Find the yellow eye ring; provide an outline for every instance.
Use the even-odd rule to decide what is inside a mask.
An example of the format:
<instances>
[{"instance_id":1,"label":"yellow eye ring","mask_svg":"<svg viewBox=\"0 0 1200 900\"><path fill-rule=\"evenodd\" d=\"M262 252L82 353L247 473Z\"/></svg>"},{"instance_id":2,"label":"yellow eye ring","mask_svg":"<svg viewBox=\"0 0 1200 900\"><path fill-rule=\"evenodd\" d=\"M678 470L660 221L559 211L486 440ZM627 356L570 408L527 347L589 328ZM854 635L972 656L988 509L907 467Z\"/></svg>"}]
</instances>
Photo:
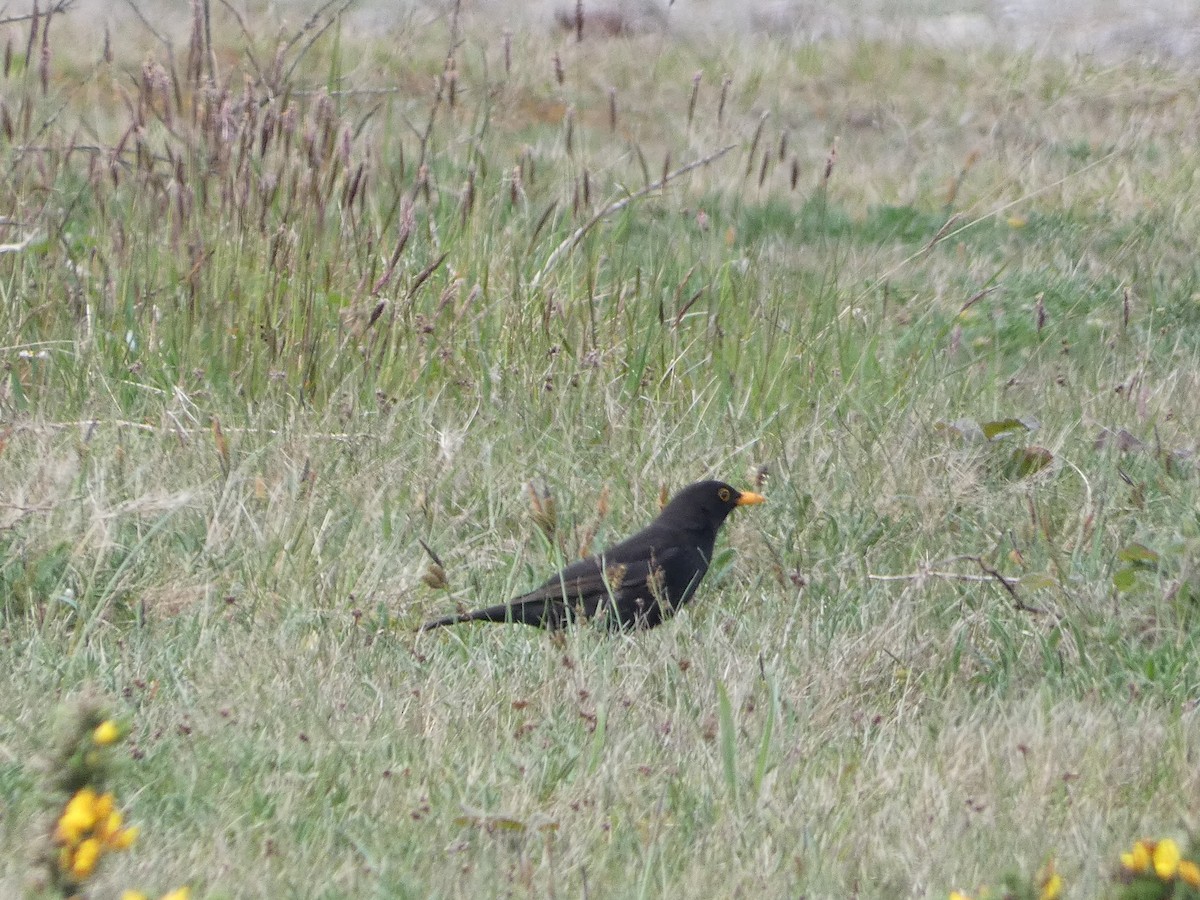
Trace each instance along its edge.
<instances>
[{"instance_id":1,"label":"yellow eye ring","mask_svg":"<svg viewBox=\"0 0 1200 900\"><path fill-rule=\"evenodd\" d=\"M727 502L730 500L731 494L729 489L723 487L718 490L718 497L721 502Z\"/></svg>"}]
</instances>

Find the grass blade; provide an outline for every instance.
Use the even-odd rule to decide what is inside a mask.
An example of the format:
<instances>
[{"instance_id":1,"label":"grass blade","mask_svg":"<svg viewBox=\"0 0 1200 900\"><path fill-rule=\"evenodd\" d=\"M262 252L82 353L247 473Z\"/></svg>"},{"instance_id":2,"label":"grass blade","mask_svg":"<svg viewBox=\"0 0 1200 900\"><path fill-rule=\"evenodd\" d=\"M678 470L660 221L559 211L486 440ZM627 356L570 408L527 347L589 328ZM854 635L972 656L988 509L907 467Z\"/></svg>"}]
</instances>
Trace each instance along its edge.
<instances>
[{"instance_id":1,"label":"grass blade","mask_svg":"<svg viewBox=\"0 0 1200 900\"><path fill-rule=\"evenodd\" d=\"M767 768L768 760L779 703L778 683L772 680L771 689L771 698L756 760L752 784L752 795L756 801L760 795L761 787Z\"/></svg>"},{"instance_id":2,"label":"grass blade","mask_svg":"<svg viewBox=\"0 0 1200 900\"><path fill-rule=\"evenodd\" d=\"M736 735L730 698L724 683L718 680L716 685L718 698L719 736L724 777L731 801L736 806L738 802L738 796L736 770Z\"/></svg>"}]
</instances>

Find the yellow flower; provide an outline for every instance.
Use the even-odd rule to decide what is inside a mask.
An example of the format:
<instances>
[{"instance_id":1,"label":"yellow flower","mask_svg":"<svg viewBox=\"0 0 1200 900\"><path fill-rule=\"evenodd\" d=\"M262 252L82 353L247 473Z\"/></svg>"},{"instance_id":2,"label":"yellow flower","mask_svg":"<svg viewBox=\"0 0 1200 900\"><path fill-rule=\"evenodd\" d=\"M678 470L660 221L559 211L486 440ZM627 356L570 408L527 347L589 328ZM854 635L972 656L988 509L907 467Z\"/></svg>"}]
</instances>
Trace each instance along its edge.
<instances>
[{"instance_id":1,"label":"yellow flower","mask_svg":"<svg viewBox=\"0 0 1200 900\"><path fill-rule=\"evenodd\" d=\"M1180 879L1195 888L1200 888L1200 867L1194 862L1190 860L1181 860L1179 864L1178 871Z\"/></svg>"},{"instance_id":2,"label":"yellow flower","mask_svg":"<svg viewBox=\"0 0 1200 900\"><path fill-rule=\"evenodd\" d=\"M971 900L969 895L962 893L958 891L952 891L949 896L948 900Z\"/></svg>"},{"instance_id":3,"label":"yellow flower","mask_svg":"<svg viewBox=\"0 0 1200 900\"><path fill-rule=\"evenodd\" d=\"M76 846L90 826L90 820L77 815L64 814L58 823L54 834L56 842L68 846Z\"/></svg>"},{"instance_id":4,"label":"yellow flower","mask_svg":"<svg viewBox=\"0 0 1200 900\"><path fill-rule=\"evenodd\" d=\"M189 900L190 894L190 888L187 886L183 886L164 895L160 900Z\"/></svg>"},{"instance_id":5,"label":"yellow flower","mask_svg":"<svg viewBox=\"0 0 1200 900\"><path fill-rule=\"evenodd\" d=\"M1151 847L1144 841L1139 840L1135 843L1131 852L1121 854L1121 861L1124 868L1134 874L1142 874L1149 870L1151 863Z\"/></svg>"},{"instance_id":6,"label":"yellow flower","mask_svg":"<svg viewBox=\"0 0 1200 900\"><path fill-rule=\"evenodd\" d=\"M120 896L120 900L149 900L146 894L138 891L124 890Z\"/></svg>"},{"instance_id":7,"label":"yellow flower","mask_svg":"<svg viewBox=\"0 0 1200 900\"><path fill-rule=\"evenodd\" d=\"M1161 880L1168 880L1174 877L1178 869L1181 856L1178 846L1174 840L1168 838L1158 842L1153 851L1153 863L1155 872Z\"/></svg>"},{"instance_id":8,"label":"yellow flower","mask_svg":"<svg viewBox=\"0 0 1200 900\"><path fill-rule=\"evenodd\" d=\"M114 795L110 792L105 793L96 798L93 807L93 811L97 821L101 821L108 818L114 812L115 802Z\"/></svg>"},{"instance_id":9,"label":"yellow flower","mask_svg":"<svg viewBox=\"0 0 1200 900\"><path fill-rule=\"evenodd\" d=\"M68 802L66 808L66 813L79 813L86 812L92 815L98 798L95 790L89 787L84 787L75 793Z\"/></svg>"},{"instance_id":10,"label":"yellow flower","mask_svg":"<svg viewBox=\"0 0 1200 900\"><path fill-rule=\"evenodd\" d=\"M101 853L101 844L97 838L88 838L82 842L76 850L71 865L71 874L81 880L90 876L99 860Z\"/></svg>"},{"instance_id":11,"label":"yellow flower","mask_svg":"<svg viewBox=\"0 0 1200 900\"><path fill-rule=\"evenodd\" d=\"M139 833L138 826L132 826L120 830L108 839L108 846L115 851L127 850L135 841Z\"/></svg>"},{"instance_id":12,"label":"yellow flower","mask_svg":"<svg viewBox=\"0 0 1200 900\"><path fill-rule=\"evenodd\" d=\"M105 817L100 819L97 824L95 831L96 836L106 842L111 842L121 829L122 819L121 813L117 810L113 810Z\"/></svg>"},{"instance_id":13,"label":"yellow flower","mask_svg":"<svg viewBox=\"0 0 1200 900\"><path fill-rule=\"evenodd\" d=\"M97 820L97 797L95 791L90 788L83 788L69 800L57 825L55 837L60 843L75 845L94 827Z\"/></svg>"},{"instance_id":14,"label":"yellow flower","mask_svg":"<svg viewBox=\"0 0 1200 900\"><path fill-rule=\"evenodd\" d=\"M1053 859L1049 859L1038 871L1035 876L1035 883L1039 890L1039 900L1057 900L1061 893L1063 884L1061 876L1055 872Z\"/></svg>"},{"instance_id":15,"label":"yellow flower","mask_svg":"<svg viewBox=\"0 0 1200 900\"><path fill-rule=\"evenodd\" d=\"M106 720L94 729L92 737L95 744L102 746L107 746L112 744L119 740L121 736L119 726L111 720Z\"/></svg>"}]
</instances>

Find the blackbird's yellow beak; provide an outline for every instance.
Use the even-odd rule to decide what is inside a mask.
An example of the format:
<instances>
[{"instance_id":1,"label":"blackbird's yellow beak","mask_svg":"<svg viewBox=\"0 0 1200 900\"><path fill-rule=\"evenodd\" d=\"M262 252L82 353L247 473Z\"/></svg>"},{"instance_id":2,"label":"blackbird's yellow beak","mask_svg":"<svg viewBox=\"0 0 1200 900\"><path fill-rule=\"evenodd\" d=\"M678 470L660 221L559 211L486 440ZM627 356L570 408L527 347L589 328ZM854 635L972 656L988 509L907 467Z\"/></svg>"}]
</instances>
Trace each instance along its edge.
<instances>
[{"instance_id":1,"label":"blackbird's yellow beak","mask_svg":"<svg viewBox=\"0 0 1200 900\"><path fill-rule=\"evenodd\" d=\"M760 494L752 492L742 492L736 502L735 506L752 505L765 503L767 498Z\"/></svg>"}]
</instances>

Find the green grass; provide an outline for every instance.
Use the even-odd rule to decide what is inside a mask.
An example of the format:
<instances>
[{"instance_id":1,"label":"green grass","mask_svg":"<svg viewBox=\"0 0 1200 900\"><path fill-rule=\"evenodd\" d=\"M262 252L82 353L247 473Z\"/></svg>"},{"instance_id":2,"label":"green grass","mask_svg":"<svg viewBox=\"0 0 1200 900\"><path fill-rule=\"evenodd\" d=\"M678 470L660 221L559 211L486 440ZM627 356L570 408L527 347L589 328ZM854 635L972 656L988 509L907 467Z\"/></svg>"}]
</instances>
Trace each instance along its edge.
<instances>
[{"instance_id":1,"label":"green grass","mask_svg":"<svg viewBox=\"0 0 1200 900\"><path fill-rule=\"evenodd\" d=\"M18 893L45 798L35 768L54 703L92 687L132 714L131 756L117 785L139 845L105 864L95 896L190 883L200 897L679 896L941 897L1055 859L1073 897L1099 896L1120 852L1140 835L1178 834L1196 812L1200 629L1197 342L1194 78L1173 69L876 45L592 39L516 33L508 72L496 23L465 18L455 48L455 94L435 102L450 23L422 20L377 40L342 22L275 57L279 32L265 20L245 34L223 9L213 8L213 49L222 91L139 34L114 35L111 63L56 19L46 91L20 25L3 98L0 243L32 242L0 257L0 663L10 675L0 715L0 894ZM475 627L416 637L424 617L521 592L562 562L628 534L655 514L660 493L709 475L745 485L762 465L770 504L734 515L695 605L661 629L635 636ZM603 206L731 143L735 150L602 218L569 251L553 256ZM1036 419L1037 430L991 442L961 438L947 423ZM553 495L558 522L547 538L529 508L529 482ZM1018 478L1008 460L1029 445L1053 454L1046 469ZM449 586L430 590L423 541L443 560ZM1137 449L1096 445L1103 428L1137 437ZM617 86L617 129L609 130L609 85ZM1135 542L1158 556L1130 562ZM689 124L694 72L703 74Z\"/></svg>"}]
</instances>

